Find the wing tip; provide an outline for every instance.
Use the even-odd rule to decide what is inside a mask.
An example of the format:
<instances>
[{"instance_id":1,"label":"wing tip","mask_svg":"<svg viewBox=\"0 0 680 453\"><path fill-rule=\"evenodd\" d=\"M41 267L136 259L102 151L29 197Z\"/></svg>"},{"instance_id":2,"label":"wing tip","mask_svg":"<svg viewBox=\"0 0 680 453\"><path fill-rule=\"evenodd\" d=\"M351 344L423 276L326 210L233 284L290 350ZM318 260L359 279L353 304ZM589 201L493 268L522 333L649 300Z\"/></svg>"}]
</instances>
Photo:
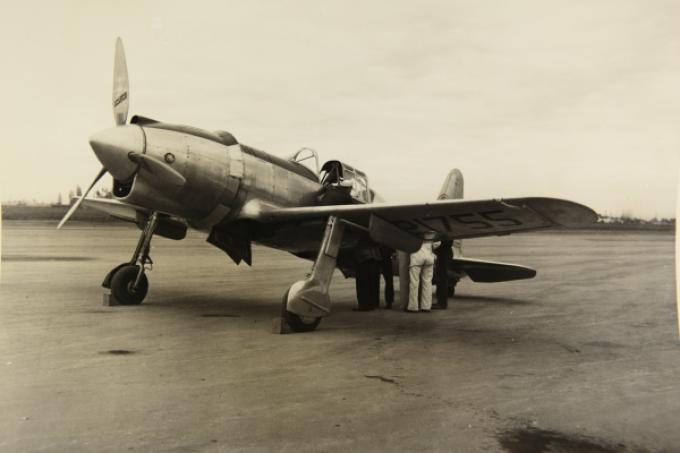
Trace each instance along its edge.
<instances>
[{"instance_id":1,"label":"wing tip","mask_svg":"<svg viewBox=\"0 0 680 453\"><path fill-rule=\"evenodd\" d=\"M597 213L589 207L573 201L563 199L551 198L529 198L526 203L532 208L556 224L568 228L584 228L596 223L599 217Z\"/></svg>"}]
</instances>

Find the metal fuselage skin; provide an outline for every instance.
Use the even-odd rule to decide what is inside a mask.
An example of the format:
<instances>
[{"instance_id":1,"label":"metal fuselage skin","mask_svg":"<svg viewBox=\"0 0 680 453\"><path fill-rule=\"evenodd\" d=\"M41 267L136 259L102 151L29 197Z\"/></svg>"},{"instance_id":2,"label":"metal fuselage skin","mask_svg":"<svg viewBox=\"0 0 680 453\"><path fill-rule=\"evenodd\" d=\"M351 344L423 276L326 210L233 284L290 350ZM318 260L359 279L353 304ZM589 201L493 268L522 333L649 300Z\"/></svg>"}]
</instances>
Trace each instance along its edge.
<instances>
[{"instance_id":1,"label":"metal fuselage skin","mask_svg":"<svg viewBox=\"0 0 680 453\"><path fill-rule=\"evenodd\" d=\"M236 142L230 134L222 132L214 133L188 127L155 123L151 125L129 125L142 129L144 140L144 153L167 163L186 178L186 184L177 190L165 190L154 185L152 176L140 170L131 182L124 185L119 182L114 183L114 193L120 201L185 219L191 228L209 232L215 227L237 221L244 206L255 200L279 207L295 207L316 205L322 187L315 173L301 164L280 158ZM318 250L318 246L323 230L323 223L313 222L304 224L284 225L252 238L262 244L296 253Z\"/></svg>"}]
</instances>

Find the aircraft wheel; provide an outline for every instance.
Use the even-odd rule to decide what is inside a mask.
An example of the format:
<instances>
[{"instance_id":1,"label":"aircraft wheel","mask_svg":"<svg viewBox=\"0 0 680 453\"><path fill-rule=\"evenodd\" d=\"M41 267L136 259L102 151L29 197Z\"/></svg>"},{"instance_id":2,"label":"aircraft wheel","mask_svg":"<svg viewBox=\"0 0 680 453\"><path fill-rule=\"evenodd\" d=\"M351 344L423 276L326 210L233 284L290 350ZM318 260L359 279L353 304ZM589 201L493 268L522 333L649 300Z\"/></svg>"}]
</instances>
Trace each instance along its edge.
<instances>
[{"instance_id":1,"label":"aircraft wheel","mask_svg":"<svg viewBox=\"0 0 680 453\"><path fill-rule=\"evenodd\" d=\"M142 303L148 291L148 280L146 274L143 274L136 288L132 287L137 277L139 270L139 265L128 265L122 267L115 272L111 279L110 286L112 295L123 305L137 305Z\"/></svg>"},{"instance_id":2,"label":"aircraft wheel","mask_svg":"<svg viewBox=\"0 0 680 453\"><path fill-rule=\"evenodd\" d=\"M315 330L321 321L321 317L310 317L300 316L287 310L287 304L290 287L284 294L282 302L282 316L294 332L309 332Z\"/></svg>"}]
</instances>

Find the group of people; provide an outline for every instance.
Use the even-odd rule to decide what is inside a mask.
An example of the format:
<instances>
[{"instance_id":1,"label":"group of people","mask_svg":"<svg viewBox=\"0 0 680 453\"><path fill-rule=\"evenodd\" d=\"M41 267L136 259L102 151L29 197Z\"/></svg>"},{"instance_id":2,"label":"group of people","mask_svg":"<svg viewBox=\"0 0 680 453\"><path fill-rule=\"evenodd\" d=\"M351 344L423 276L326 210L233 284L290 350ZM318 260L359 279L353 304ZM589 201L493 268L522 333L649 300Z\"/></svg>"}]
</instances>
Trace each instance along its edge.
<instances>
[{"instance_id":1,"label":"group of people","mask_svg":"<svg viewBox=\"0 0 680 453\"><path fill-rule=\"evenodd\" d=\"M433 242L426 239L418 251L409 256L408 276L402 274L399 278L408 278L409 284L408 303L404 310L409 313L428 312L433 308L446 309L448 305L449 288L448 265L453 256L452 241ZM385 308L391 309L394 301L393 274L393 267L392 258L394 251L386 247L380 247L365 239L354 249L354 258L356 274L356 290L358 305L352 310L359 311L370 311L380 307L380 275L385 281ZM436 283L436 303L432 304L432 290L433 276Z\"/></svg>"}]
</instances>

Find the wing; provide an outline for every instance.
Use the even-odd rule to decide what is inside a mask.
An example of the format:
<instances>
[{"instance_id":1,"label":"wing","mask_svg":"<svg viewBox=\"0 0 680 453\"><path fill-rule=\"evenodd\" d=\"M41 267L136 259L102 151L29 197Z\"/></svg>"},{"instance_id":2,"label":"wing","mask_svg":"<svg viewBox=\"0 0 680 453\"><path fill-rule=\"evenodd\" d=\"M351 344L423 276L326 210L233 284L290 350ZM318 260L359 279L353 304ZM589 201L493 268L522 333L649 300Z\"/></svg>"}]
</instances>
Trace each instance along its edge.
<instances>
[{"instance_id":1,"label":"wing","mask_svg":"<svg viewBox=\"0 0 680 453\"><path fill-rule=\"evenodd\" d=\"M283 208L272 206L257 200L250 201L242 210L241 217L264 222L279 222L321 218L334 215L363 228L368 229L374 239L405 252L417 247L426 233L434 231L440 239L458 239L502 235L560 226L569 228L584 227L597 221L596 213L584 205L560 199L534 197L530 198L520 198L481 200L439 200L427 203L384 203ZM394 243L409 243L409 237L417 240L400 247ZM392 241L385 241L386 237Z\"/></svg>"},{"instance_id":2,"label":"wing","mask_svg":"<svg viewBox=\"0 0 680 453\"><path fill-rule=\"evenodd\" d=\"M137 213L149 213L148 209L123 203L113 199L93 198L84 198L83 205L106 213L118 219L130 222L137 222Z\"/></svg>"}]
</instances>

